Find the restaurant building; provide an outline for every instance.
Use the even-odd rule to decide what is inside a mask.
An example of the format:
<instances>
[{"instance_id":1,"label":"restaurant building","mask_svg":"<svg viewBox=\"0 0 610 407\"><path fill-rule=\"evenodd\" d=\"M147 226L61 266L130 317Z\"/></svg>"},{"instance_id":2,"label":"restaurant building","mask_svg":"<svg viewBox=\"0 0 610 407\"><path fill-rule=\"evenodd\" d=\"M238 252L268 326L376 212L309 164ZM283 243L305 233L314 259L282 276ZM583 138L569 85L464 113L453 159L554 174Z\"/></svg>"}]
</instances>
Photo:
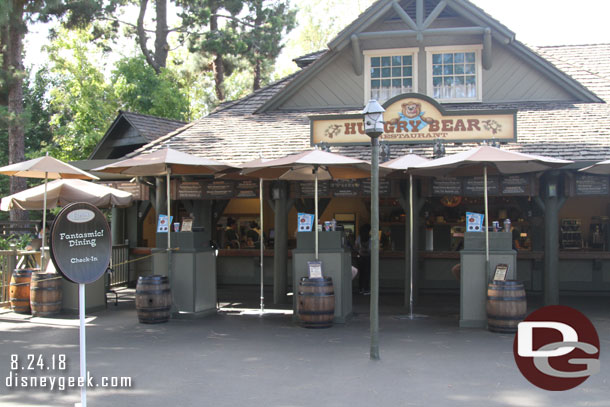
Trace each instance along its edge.
<instances>
[{"instance_id":1,"label":"restaurant building","mask_svg":"<svg viewBox=\"0 0 610 407\"><path fill-rule=\"evenodd\" d=\"M509 150L570 160L575 163L550 172L506 177L490 176L490 221L510 218L516 231L517 279L524 281L528 292L543 294L545 303L558 303L559 293L610 294L610 178L579 173L578 169L610 157L610 109L606 102L610 97L610 44L542 47L526 46L502 23L466 0L379 0L329 42L328 49L295 59L301 70L239 100L222 104L208 116L177 128L141 146L129 144L127 135L118 138L104 137L91 159L113 158L109 143L133 147L126 157L143 154L167 147L236 165L260 157L277 158L319 146L349 156L370 160L370 142L362 130L360 112L369 99L376 99L386 108L381 161L412 153L430 157L462 151L484 142ZM258 181L178 177L172 180L172 211L178 222L188 217L221 247L217 261L217 284L258 284L258 251L245 238L252 222L259 221ZM456 292L460 284L450 270L459 260L465 226L465 212L483 212L481 179L417 177L414 215L416 258L414 267L415 295L423 291ZM299 212L313 213L313 184L305 182L266 181L264 192L265 283L274 286L274 303L286 302L292 283L291 249L296 246L297 216ZM390 175L380 181L380 222L381 226L380 283L382 292L409 292L409 267L405 264L408 179ZM370 222L369 180L320 182L320 222L335 220L344 225L349 243L361 225ZM114 219L132 247L158 247L155 208L165 207L163 179L142 179L137 188L139 203ZM226 249L226 224L234 222L240 239L239 248ZM133 265L135 275L149 272L145 261Z\"/></svg>"}]
</instances>

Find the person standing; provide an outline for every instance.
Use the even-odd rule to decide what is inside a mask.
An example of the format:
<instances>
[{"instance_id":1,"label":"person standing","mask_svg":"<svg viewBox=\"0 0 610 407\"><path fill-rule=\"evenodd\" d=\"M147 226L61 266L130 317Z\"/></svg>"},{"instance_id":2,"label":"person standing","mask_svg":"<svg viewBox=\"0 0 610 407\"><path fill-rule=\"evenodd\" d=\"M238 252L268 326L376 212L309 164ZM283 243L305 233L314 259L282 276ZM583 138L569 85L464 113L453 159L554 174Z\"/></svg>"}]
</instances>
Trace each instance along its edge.
<instances>
[{"instance_id":1,"label":"person standing","mask_svg":"<svg viewBox=\"0 0 610 407\"><path fill-rule=\"evenodd\" d=\"M359 283L360 293L366 295L370 295L370 274L371 252L371 239L370 235L371 227L368 223L361 226L359 230L359 235L356 239L355 245L355 249L358 255Z\"/></svg>"}]
</instances>

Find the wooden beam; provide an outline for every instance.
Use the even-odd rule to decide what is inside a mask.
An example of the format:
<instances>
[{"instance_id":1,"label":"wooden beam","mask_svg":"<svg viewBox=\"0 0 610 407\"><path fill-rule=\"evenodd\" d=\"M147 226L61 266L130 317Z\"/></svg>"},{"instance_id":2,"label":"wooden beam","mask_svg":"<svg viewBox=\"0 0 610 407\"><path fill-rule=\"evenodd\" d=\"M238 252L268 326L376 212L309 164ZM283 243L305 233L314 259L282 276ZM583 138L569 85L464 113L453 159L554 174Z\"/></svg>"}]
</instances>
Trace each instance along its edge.
<instances>
[{"instance_id":1,"label":"wooden beam","mask_svg":"<svg viewBox=\"0 0 610 407\"><path fill-rule=\"evenodd\" d=\"M420 29L423 27L424 17L424 10L425 12L424 4L424 0L417 0L416 3L416 23L418 28Z\"/></svg>"},{"instance_id":2,"label":"wooden beam","mask_svg":"<svg viewBox=\"0 0 610 407\"><path fill-rule=\"evenodd\" d=\"M399 2L395 1L392 4L393 9L409 28L413 30L417 30L418 26L406 12L398 3Z\"/></svg>"},{"instance_id":3,"label":"wooden beam","mask_svg":"<svg viewBox=\"0 0 610 407\"><path fill-rule=\"evenodd\" d=\"M433 10L428 16L424 22L421 28L425 30L425 29L429 27L432 23L442 12L447 5L447 3L445 0L441 0Z\"/></svg>"},{"instance_id":4,"label":"wooden beam","mask_svg":"<svg viewBox=\"0 0 610 407\"><path fill-rule=\"evenodd\" d=\"M485 29L482 27L458 27L454 28L445 28L429 29L422 32L414 30L403 30L389 31L371 32L361 33L356 36L360 39L382 39L390 37L392 38L399 37L416 37L420 34L437 36L438 35L483 35Z\"/></svg>"},{"instance_id":5,"label":"wooden beam","mask_svg":"<svg viewBox=\"0 0 610 407\"><path fill-rule=\"evenodd\" d=\"M352 35L350 39L351 39L352 49L352 54L353 60L352 60L354 71L357 76L361 76L363 72L363 57L357 35Z\"/></svg>"},{"instance_id":6,"label":"wooden beam","mask_svg":"<svg viewBox=\"0 0 610 407\"><path fill-rule=\"evenodd\" d=\"M488 70L492 69L492 42L491 29L486 27L483 37L482 65L483 69Z\"/></svg>"}]
</instances>

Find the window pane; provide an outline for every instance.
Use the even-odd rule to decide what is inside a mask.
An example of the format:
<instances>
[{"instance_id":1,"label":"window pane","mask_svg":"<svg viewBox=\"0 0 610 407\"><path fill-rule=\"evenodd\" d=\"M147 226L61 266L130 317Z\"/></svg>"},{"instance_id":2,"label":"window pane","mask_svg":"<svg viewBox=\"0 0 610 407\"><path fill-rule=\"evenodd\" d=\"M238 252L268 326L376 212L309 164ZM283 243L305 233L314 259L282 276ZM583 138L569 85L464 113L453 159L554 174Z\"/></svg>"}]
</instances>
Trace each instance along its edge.
<instances>
[{"instance_id":1,"label":"window pane","mask_svg":"<svg viewBox=\"0 0 610 407\"><path fill-rule=\"evenodd\" d=\"M442 78L440 77L433 77L433 86L440 86L442 83Z\"/></svg>"},{"instance_id":2,"label":"window pane","mask_svg":"<svg viewBox=\"0 0 610 407\"><path fill-rule=\"evenodd\" d=\"M442 75L443 71L442 70L442 65L433 65L433 75Z\"/></svg>"},{"instance_id":3,"label":"window pane","mask_svg":"<svg viewBox=\"0 0 610 407\"><path fill-rule=\"evenodd\" d=\"M466 84L476 84L476 77L474 76L466 76Z\"/></svg>"},{"instance_id":4,"label":"window pane","mask_svg":"<svg viewBox=\"0 0 610 407\"><path fill-rule=\"evenodd\" d=\"M408 76L406 77L412 76L412 67L404 67L403 70L403 76Z\"/></svg>"},{"instance_id":5,"label":"window pane","mask_svg":"<svg viewBox=\"0 0 610 407\"><path fill-rule=\"evenodd\" d=\"M399 67L395 67L391 68L392 73L392 77L400 77L401 75L401 68Z\"/></svg>"},{"instance_id":6,"label":"window pane","mask_svg":"<svg viewBox=\"0 0 610 407\"><path fill-rule=\"evenodd\" d=\"M382 72L382 77L387 78L391 76L391 68L381 68Z\"/></svg>"},{"instance_id":7,"label":"window pane","mask_svg":"<svg viewBox=\"0 0 610 407\"><path fill-rule=\"evenodd\" d=\"M401 65L401 56L393 56L392 59L392 64L393 66L397 66Z\"/></svg>"},{"instance_id":8,"label":"window pane","mask_svg":"<svg viewBox=\"0 0 610 407\"><path fill-rule=\"evenodd\" d=\"M403 65L412 65L412 56L410 55L406 56L404 56L402 57L403 61Z\"/></svg>"},{"instance_id":9,"label":"window pane","mask_svg":"<svg viewBox=\"0 0 610 407\"><path fill-rule=\"evenodd\" d=\"M453 73L453 65L444 65L443 68L443 74L446 75L452 75Z\"/></svg>"},{"instance_id":10,"label":"window pane","mask_svg":"<svg viewBox=\"0 0 610 407\"><path fill-rule=\"evenodd\" d=\"M463 85L465 82L465 80L463 76L456 76L455 79L455 84L458 85Z\"/></svg>"},{"instance_id":11,"label":"window pane","mask_svg":"<svg viewBox=\"0 0 610 407\"><path fill-rule=\"evenodd\" d=\"M403 87L408 88L412 88L412 79L403 79Z\"/></svg>"},{"instance_id":12,"label":"window pane","mask_svg":"<svg viewBox=\"0 0 610 407\"><path fill-rule=\"evenodd\" d=\"M442 54L433 54L433 64L441 64L442 62Z\"/></svg>"},{"instance_id":13,"label":"window pane","mask_svg":"<svg viewBox=\"0 0 610 407\"><path fill-rule=\"evenodd\" d=\"M464 65L455 65L454 70L455 74L464 74Z\"/></svg>"},{"instance_id":14,"label":"window pane","mask_svg":"<svg viewBox=\"0 0 610 407\"><path fill-rule=\"evenodd\" d=\"M444 80L443 81L444 85L448 86L453 84L453 77L446 77L442 79Z\"/></svg>"},{"instance_id":15,"label":"window pane","mask_svg":"<svg viewBox=\"0 0 610 407\"><path fill-rule=\"evenodd\" d=\"M372 69L371 70L371 78L379 78L381 73L381 69L379 68L374 68Z\"/></svg>"},{"instance_id":16,"label":"window pane","mask_svg":"<svg viewBox=\"0 0 610 407\"><path fill-rule=\"evenodd\" d=\"M475 65L473 64L466 64L465 67L465 73L468 74L475 74Z\"/></svg>"},{"instance_id":17,"label":"window pane","mask_svg":"<svg viewBox=\"0 0 610 407\"><path fill-rule=\"evenodd\" d=\"M399 79L392 79L392 87L399 88L401 87L401 80Z\"/></svg>"},{"instance_id":18,"label":"window pane","mask_svg":"<svg viewBox=\"0 0 610 407\"><path fill-rule=\"evenodd\" d=\"M380 80L372 80L371 83L371 88L379 88L380 86Z\"/></svg>"},{"instance_id":19,"label":"window pane","mask_svg":"<svg viewBox=\"0 0 610 407\"><path fill-rule=\"evenodd\" d=\"M475 61L475 53L473 52L468 52L470 53L465 53L466 62L470 63L474 63Z\"/></svg>"},{"instance_id":20,"label":"window pane","mask_svg":"<svg viewBox=\"0 0 610 407\"><path fill-rule=\"evenodd\" d=\"M371 66L374 67L379 67L380 65L380 57L371 57Z\"/></svg>"},{"instance_id":21,"label":"window pane","mask_svg":"<svg viewBox=\"0 0 610 407\"><path fill-rule=\"evenodd\" d=\"M455 59L454 62L457 63L463 63L464 61L464 53L458 53L454 54Z\"/></svg>"},{"instance_id":22,"label":"window pane","mask_svg":"<svg viewBox=\"0 0 610 407\"><path fill-rule=\"evenodd\" d=\"M389 88L391 85L391 80L389 79L383 79L381 82L382 87L387 88Z\"/></svg>"},{"instance_id":23,"label":"window pane","mask_svg":"<svg viewBox=\"0 0 610 407\"><path fill-rule=\"evenodd\" d=\"M453 63L453 54L449 53L447 54L443 54L443 63L445 64L449 64Z\"/></svg>"},{"instance_id":24,"label":"window pane","mask_svg":"<svg viewBox=\"0 0 610 407\"><path fill-rule=\"evenodd\" d=\"M382 66L385 67L389 67L391 64L391 58L389 57L382 57L381 60Z\"/></svg>"}]
</instances>

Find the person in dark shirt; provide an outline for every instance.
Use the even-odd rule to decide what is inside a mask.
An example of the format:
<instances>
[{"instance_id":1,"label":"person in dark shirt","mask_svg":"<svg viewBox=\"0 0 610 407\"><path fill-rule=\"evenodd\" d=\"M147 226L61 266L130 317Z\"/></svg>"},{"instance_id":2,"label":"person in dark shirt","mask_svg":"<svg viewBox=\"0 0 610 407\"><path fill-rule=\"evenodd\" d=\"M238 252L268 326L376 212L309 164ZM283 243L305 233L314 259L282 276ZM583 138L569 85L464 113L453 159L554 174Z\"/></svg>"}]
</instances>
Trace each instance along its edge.
<instances>
[{"instance_id":1,"label":"person in dark shirt","mask_svg":"<svg viewBox=\"0 0 610 407\"><path fill-rule=\"evenodd\" d=\"M256 248L260 248L260 233L261 233L259 228L257 222L253 221L250 224L250 229L246 232L246 236L248 244L249 247L253 246Z\"/></svg>"},{"instance_id":2,"label":"person in dark shirt","mask_svg":"<svg viewBox=\"0 0 610 407\"><path fill-rule=\"evenodd\" d=\"M239 236L235 230L236 226L235 220L231 218L227 218L227 226L225 231L226 247L229 248L236 249L240 248L239 240Z\"/></svg>"},{"instance_id":3,"label":"person in dark shirt","mask_svg":"<svg viewBox=\"0 0 610 407\"><path fill-rule=\"evenodd\" d=\"M368 224L363 224L359 230L359 235L356 239L355 246L354 248L358 255L359 284L360 292L365 295L370 295L370 274L371 252L371 238L370 234L371 226Z\"/></svg>"}]
</instances>

